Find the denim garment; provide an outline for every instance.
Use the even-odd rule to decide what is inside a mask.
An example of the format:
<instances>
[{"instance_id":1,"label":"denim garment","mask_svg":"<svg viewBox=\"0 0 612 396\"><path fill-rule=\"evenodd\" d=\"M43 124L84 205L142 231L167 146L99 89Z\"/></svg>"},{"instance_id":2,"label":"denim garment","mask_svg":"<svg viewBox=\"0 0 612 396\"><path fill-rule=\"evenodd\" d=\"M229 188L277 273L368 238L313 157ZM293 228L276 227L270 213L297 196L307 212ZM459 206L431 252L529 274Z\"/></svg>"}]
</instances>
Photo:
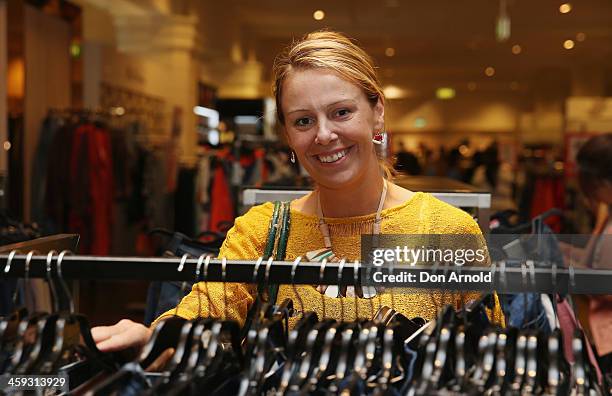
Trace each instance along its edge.
<instances>
[{"instance_id":1,"label":"denim garment","mask_svg":"<svg viewBox=\"0 0 612 396\"><path fill-rule=\"evenodd\" d=\"M542 305L539 294L535 293L524 293L522 294L500 295L500 300L502 307L508 318L508 325L513 327L522 328L533 328L542 331L544 335L550 334L551 330L544 308Z\"/></svg>"}]
</instances>

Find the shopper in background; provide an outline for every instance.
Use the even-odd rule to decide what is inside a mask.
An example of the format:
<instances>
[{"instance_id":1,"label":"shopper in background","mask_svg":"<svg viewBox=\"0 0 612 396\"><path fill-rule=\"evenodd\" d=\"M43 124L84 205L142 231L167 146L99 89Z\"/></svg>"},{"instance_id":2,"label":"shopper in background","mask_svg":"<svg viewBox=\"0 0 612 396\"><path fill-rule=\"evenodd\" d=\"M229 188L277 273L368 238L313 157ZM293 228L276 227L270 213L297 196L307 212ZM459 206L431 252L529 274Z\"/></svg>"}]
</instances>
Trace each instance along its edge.
<instances>
[{"instance_id":1,"label":"shopper in background","mask_svg":"<svg viewBox=\"0 0 612 396\"><path fill-rule=\"evenodd\" d=\"M316 183L316 189L304 197L291 202L291 225L285 259L294 260L298 257L307 257L312 261L342 257L351 260L360 260L361 234L471 234L484 244L479 227L468 214L425 193L409 191L394 184L375 144L384 132L385 100L371 58L348 38L338 33L323 31L309 34L289 47L276 58L274 68L277 117L292 151L291 157L302 165ZM298 310L314 311L323 319L323 313L340 320L353 320L373 315L372 307L389 306L408 317L421 317L430 321L447 303L457 306L479 295L435 291L419 293L395 291L392 298L391 289L379 291L374 298L357 298L356 290L351 297L334 287L280 285L277 300L291 299ZM201 282L173 309L162 315L159 319L176 314L189 319L205 316L224 317L243 323L256 294L256 285L209 283ZM262 257L274 204L267 203L252 208L243 216L237 218L220 251L220 256L229 259L256 259ZM100 349L106 351L144 345L152 330L124 319L115 326L95 328L92 332ZM504 324L498 302L490 317L497 323ZM297 321L298 315L289 319L291 327Z\"/></svg>"},{"instance_id":2,"label":"shopper in background","mask_svg":"<svg viewBox=\"0 0 612 396\"><path fill-rule=\"evenodd\" d=\"M595 216L595 225L592 233L593 235L582 255L583 266L596 269L612 269L612 221L611 217L612 197L612 134L608 133L593 137L583 145L577 155L578 173L578 178L581 190L588 201L589 205ZM591 296L589 300L589 320L590 328L600 360L600 365L603 372L612 375L612 296L607 295L603 296Z\"/></svg>"}]
</instances>

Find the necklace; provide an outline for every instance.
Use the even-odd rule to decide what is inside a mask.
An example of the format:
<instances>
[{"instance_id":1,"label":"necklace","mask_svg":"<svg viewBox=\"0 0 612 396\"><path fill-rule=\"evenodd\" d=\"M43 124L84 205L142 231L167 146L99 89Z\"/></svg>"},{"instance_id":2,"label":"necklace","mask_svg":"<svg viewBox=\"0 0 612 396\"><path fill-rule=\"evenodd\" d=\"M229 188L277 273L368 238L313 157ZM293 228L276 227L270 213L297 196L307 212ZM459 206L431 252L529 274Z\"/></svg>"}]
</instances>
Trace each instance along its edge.
<instances>
[{"instance_id":1,"label":"necklace","mask_svg":"<svg viewBox=\"0 0 612 396\"><path fill-rule=\"evenodd\" d=\"M319 227L323 236L324 240L325 247L330 250L332 249L332 245L330 233L329 228L327 224L324 219L321 207L320 199L320 195L318 192L317 197L317 209L319 220ZM380 198L377 210L375 221L373 225L372 235L379 235L381 227L381 212L386 198L387 188L387 183L386 179L383 179L383 187Z\"/></svg>"}]
</instances>

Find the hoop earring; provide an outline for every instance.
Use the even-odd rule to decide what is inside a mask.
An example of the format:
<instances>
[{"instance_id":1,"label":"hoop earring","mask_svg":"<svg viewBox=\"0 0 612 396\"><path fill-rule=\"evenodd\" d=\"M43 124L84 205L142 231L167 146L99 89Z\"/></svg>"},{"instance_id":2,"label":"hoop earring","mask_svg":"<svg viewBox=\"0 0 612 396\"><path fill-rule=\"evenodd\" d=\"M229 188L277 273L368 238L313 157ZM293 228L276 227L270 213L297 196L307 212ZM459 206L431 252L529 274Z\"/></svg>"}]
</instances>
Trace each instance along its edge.
<instances>
[{"instance_id":1,"label":"hoop earring","mask_svg":"<svg viewBox=\"0 0 612 396\"><path fill-rule=\"evenodd\" d=\"M385 133L384 131L380 131L375 133L372 140L373 143L379 145L383 144L385 140Z\"/></svg>"},{"instance_id":2,"label":"hoop earring","mask_svg":"<svg viewBox=\"0 0 612 396\"><path fill-rule=\"evenodd\" d=\"M290 161L295 164L296 163L296 159L295 152L293 151L291 151Z\"/></svg>"}]
</instances>

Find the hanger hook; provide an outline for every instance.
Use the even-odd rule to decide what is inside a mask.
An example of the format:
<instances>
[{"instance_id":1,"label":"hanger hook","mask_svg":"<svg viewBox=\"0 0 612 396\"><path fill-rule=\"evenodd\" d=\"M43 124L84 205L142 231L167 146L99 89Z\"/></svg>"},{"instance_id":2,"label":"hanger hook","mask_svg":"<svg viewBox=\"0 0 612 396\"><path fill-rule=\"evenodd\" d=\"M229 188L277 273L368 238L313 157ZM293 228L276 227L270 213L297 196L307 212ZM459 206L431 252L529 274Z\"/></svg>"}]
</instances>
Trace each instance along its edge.
<instances>
[{"instance_id":1,"label":"hanger hook","mask_svg":"<svg viewBox=\"0 0 612 396\"><path fill-rule=\"evenodd\" d=\"M203 254L199 256L196 266L195 273L195 285L197 289L198 295L198 318L202 318L201 305L201 292L199 286L201 272L201 268L203 264L204 259L206 256L206 254Z\"/></svg>"},{"instance_id":2,"label":"hanger hook","mask_svg":"<svg viewBox=\"0 0 612 396\"><path fill-rule=\"evenodd\" d=\"M48 252L46 260L46 269L47 279L52 296L53 302L53 307L55 312L59 311L59 305L57 292L55 288L55 285L52 278L52 263L53 255L58 252L54 251L56 250L52 250Z\"/></svg>"},{"instance_id":3,"label":"hanger hook","mask_svg":"<svg viewBox=\"0 0 612 396\"><path fill-rule=\"evenodd\" d=\"M569 272L569 281L568 294L570 294L572 289L575 288L576 285L575 280L575 270L572 264L570 264L568 268Z\"/></svg>"},{"instance_id":4,"label":"hanger hook","mask_svg":"<svg viewBox=\"0 0 612 396\"><path fill-rule=\"evenodd\" d=\"M26 257L24 267L24 280L23 282L24 304L27 304L28 298L28 287L27 283L29 276L29 270L30 262L35 252L36 253L40 253L36 250L31 250ZM13 303L13 307L17 305L17 298L19 290L19 287L16 287L12 299ZM7 265L10 271L10 261L12 261L12 258L9 254L9 258L7 260ZM17 252L17 250L15 250L10 253Z\"/></svg>"},{"instance_id":5,"label":"hanger hook","mask_svg":"<svg viewBox=\"0 0 612 396\"><path fill-rule=\"evenodd\" d=\"M68 250L64 250L58 255L57 262L57 266L56 268L60 283L68 299L69 305L70 314L75 314L75 308L73 298L71 293L63 277L61 268L61 264L65 255L68 254L73 254Z\"/></svg>"},{"instance_id":6,"label":"hanger hook","mask_svg":"<svg viewBox=\"0 0 612 396\"><path fill-rule=\"evenodd\" d=\"M354 291L355 307L355 320L358 321L359 319L359 312L358 295L357 291L359 287L358 280L359 280L358 273L358 265L359 261L355 259L353 266Z\"/></svg>"},{"instance_id":7,"label":"hanger hook","mask_svg":"<svg viewBox=\"0 0 612 396\"><path fill-rule=\"evenodd\" d=\"M295 281L295 276L297 268L302 258L301 256L298 256L293 263L291 273L291 281L294 293L294 294L297 298L300 304L300 309L301 315L303 318L304 314L304 308L303 301L301 297L297 291Z\"/></svg>"},{"instance_id":8,"label":"hanger hook","mask_svg":"<svg viewBox=\"0 0 612 396\"><path fill-rule=\"evenodd\" d=\"M187 282L186 281L182 281L181 286L181 294L179 297L179 301L177 301L174 314L176 316L178 316L178 311L180 303L180 300L184 297L187 284ZM177 272L182 272L184 268L187 258L188 260L189 254L185 253L181 258L179 265L177 268Z\"/></svg>"},{"instance_id":9,"label":"hanger hook","mask_svg":"<svg viewBox=\"0 0 612 396\"><path fill-rule=\"evenodd\" d=\"M226 287L226 271L227 261L226 257L222 257L222 278L224 293L224 320L227 320L228 314L227 296Z\"/></svg>"},{"instance_id":10,"label":"hanger hook","mask_svg":"<svg viewBox=\"0 0 612 396\"><path fill-rule=\"evenodd\" d=\"M345 264L346 260L344 257L342 260L341 258L338 268L338 291L342 290L341 289L341 282L343 271ZM345 314L344 310L344 306L343 302L344 302L342 295L339 292L340 296L341 312L341 322L345 321L344 320L344 314Z\"/></svg>"},{"instance_id":11,"label":"hanger hook","mask_svg":"<svg viewBox=\"0 0 612 396\"><path fill-rule=\"evenodd\" d=\"M9 273L11 268L12 261L14 257L17 253L21 253L19 250L15 249L10 252L8 256L6 265L5 266L4 271L5 273Z\"/></svg>"},{"instance_id":12,"label":"hanger hook","mask_svg":"<svg viewBox=\"0 0 612 396\"><path fill-rule=\"evenodd\" d=\"M532 287L535 292L536 288L536 279L535 266L533 261L532 260L528 260L527 263L528 268L529 266L530 274L530 282Z\"/></svg>"},{"instance_id":13,"label":"hanger hook","mask_svg":"<svg viewBox=\"0 0 612 396\"><path fill-rule=\"evenodd\" d=\"M266 264L265 273L264 287L267 289L269 285L269 281L270 271L273 261L273 256L270 256ZM268 294L268 298L270 297ZM265 295L265 290L264 293Z\"/></svg>"},{"instance_id":14,"label":"hanger hook","mask_svg":"<svg viewBox=\"0 0 612 396\"><path fill-rule=\"evenodd\" d=\"M551 267L552 285L552 291L551 302L553 306L553 311L555 318L555 326L557 322L558 324L557 311L557 295L556 297L557 289L557 265L555 261L554 260Z\"/></svg>"},{"instance_id":15,"label":"hanger hook","mask_svg":"<svg viewBox=\"0 0 612 396\"><path fill-rule=\"evenodd\" d=\"M319 275L319 284L322 285L323 283L324 278L324 274L327 263L327 258L324 258L321 263ZM319 293L321 294L322 310L322 320L325 319L326 315L326 308L325 297L324 293Z\"/></svg>"},{"instance_id":16,"label":"hanger hook","mask_svg":"<svg viewBox=\"0 0 612 396\"><path fill-rule=\"evenodd\" d=\"M254 267L253 274L253 278L252 282L253 284L257 284L258 280L257 278L258 278L259 269L263 260L263 256L260 256L256 263Z\"/></svg>"},{"instance_id":17,"label":"hanger hook","mask_svg":"<svg viewBox=\"0 0 612 396\"><path fill-rule=\"evenodd\" d=\"M209 265L211 260L211 256L207 256L204 263L204 280L207 298L208 306L208 315L211 316L211 305L212 307L210 296L208 284L208 273Z\"/></svg>"}]
</instances>

